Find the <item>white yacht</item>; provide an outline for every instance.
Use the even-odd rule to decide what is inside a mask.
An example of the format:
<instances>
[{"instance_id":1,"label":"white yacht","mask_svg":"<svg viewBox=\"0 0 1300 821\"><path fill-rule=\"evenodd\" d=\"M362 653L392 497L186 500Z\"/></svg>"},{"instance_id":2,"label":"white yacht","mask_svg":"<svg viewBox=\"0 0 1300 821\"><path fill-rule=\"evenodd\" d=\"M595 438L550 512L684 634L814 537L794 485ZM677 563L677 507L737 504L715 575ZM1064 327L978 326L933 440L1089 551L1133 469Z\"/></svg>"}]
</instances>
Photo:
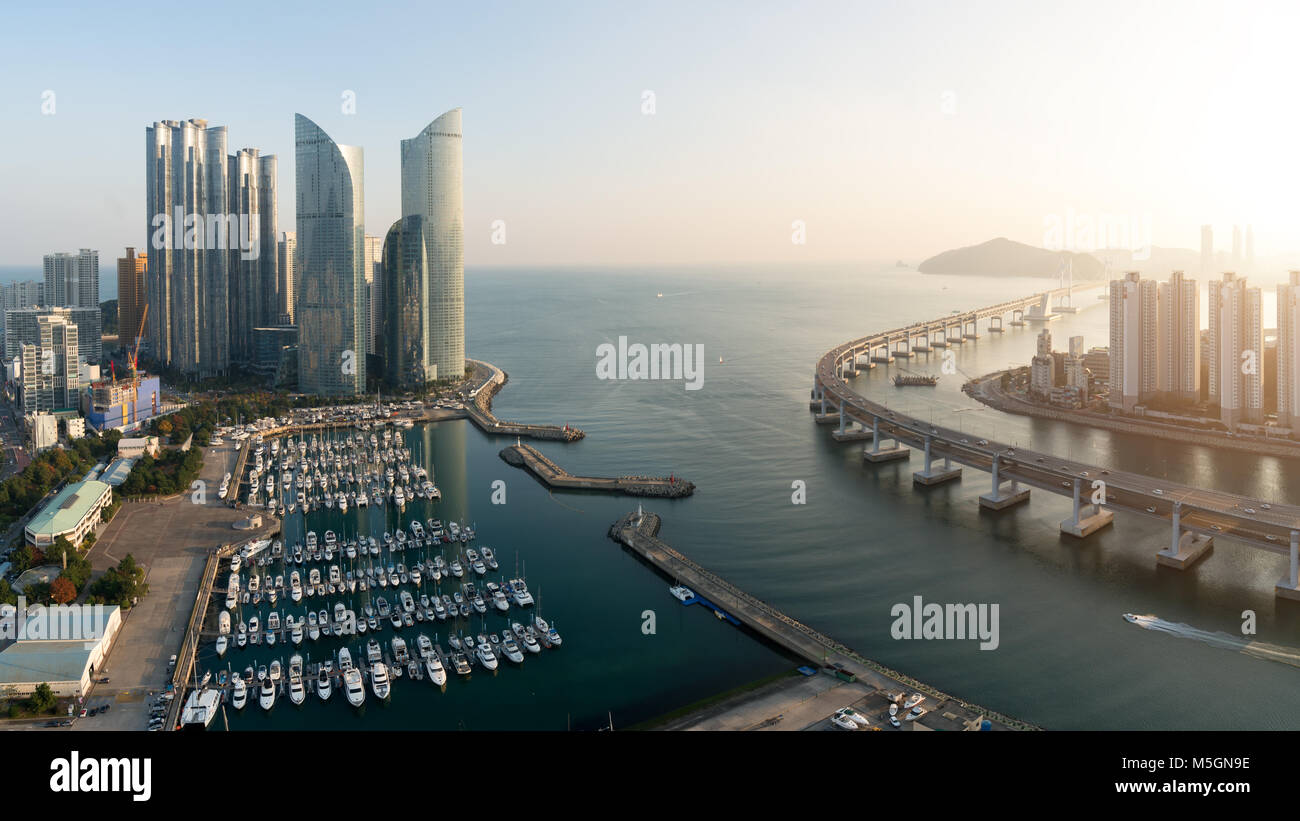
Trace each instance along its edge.
<instances>
[{"instance_id":1,"label":"white yacht","mask_svg":"<svg viewBox=\"0 0 1300 821\"><path fill-rule=\"evenodd\" d=\"M487 670L491 671L496 670L498 666L498 662L490 644L485 639L478 644L476 651L476 655L480 662Z\"/></svg>"},{"instance_id":2,"label":"white yacht","mask_svg":"<svg viewBox=\"0 0 1300 821\"><path fill-rule=\"evenodd\" d=\"M325 662L322 666L317 681L317 693L322 701L328 701L332 693L332 672L329 662Z\"/></svg>"},{"instance_id":3,"label":"white yacht","mask_svg":"<svg viewBox=\"0 0 1300 821\"><path fill-rule=\"evenodd\" d=\"M220 704L220 690L206 688L199 691L192 691L183 709L180 720L183 727L187 729L203 729L209 726L215 717Z\"/></svg>"},{"instance_id":4,"label":"white yacht","mask_svg":"<svg viewBox=\"0 0 1300 821\"><path fill-rule=\"evenodd\" d=\"M522 663L524 660L524 655L514 637L507 633L503 637L500 645L502 652L508 660L514 663Z\"/></svg>"},{"instance_id":5,"label":"white yacht","mask_svg":"<svg viewBox=\"0 0 1300 821\"><path fill-rule=\"evenodd\" d=\"M903 706L904 709L909 709L919 704L924 698L921 693L913 693L905 702Z\"/></svg>"},{"instance_id":6,"label":"white yacht","mask_svg":"<svg viewBox=\"0 0 1300 821\"><path fill-rule=\"evenodd\" d=\"M387 666L382 662L376 662L371 667L371 681L372 689L376 697L382 700L386 699L390 696L391 686Z\"/></svg>"},{"instance_id":7,"label":"white yacht","mask_svg":"<svg viewBox=\"0 0 1300 821\"><path fill-rule=\"evenodd\" d=\"M303 595L301 577L298 570L294 570L291 575L290 580L290 593L292 601L296 603L301 601Z\"/></svg>"},{"instance_id":8,"label":"white yacht","mask_svg":"<svg viewBox=\"0 0 1300 821\"><path fill-rule=\"evenodd\" d=\"M217 640L215 645L215 649L219 657L223 657L229 645L229 635L220 635Z\"/></svg>"},{"instance_id":9,"label":"white yacht","mask_svg":"<svg viewBox=\"0 0 1300 821\"><path fill-rule=\"evenodd\" d=\"M669 588L671 594L680 601L685 602L695 598L696 594L690 588L683 585L676 585Z\"/></svg>"},{"instance_id":10,"label":"white yacht","mask_svg":"<svg viewBox=\"0 0 1300 821\"><path fill-rule=\"evenodd\" d=\"M289 667L289 695L293 704L300 705L304 703L306 694L302 676L302 656L294 655L291 659Z\"/></svg>"},{"instance_id":11,"label":"white yacht","mask_svg":"<svg viewBox=\"0 0 1300 821\"><path fill-rule=\"evenodd\" d=\"M513 592L513 597L516 605L521 606L526 606L534 604L534 600L523 579L510 579L509 584Z\"/></svg>"},{"instance_id":12,"label":"white yacht","mask_svg":"<svg viewBox=\"0 0 1300 821\"><path fill-rule=\"evenodd\" d=\"M444 686L447 680L446 672L441 662L436 654L430 653L425 660L426 672L432 683L438 686Z\"/></svg>"},{"instance_id":13,"label":"white yacht","mask_svg":"<svg viewBox=\"0 0 1300 821\"><path fill-rule=\"evenodd\" d=\"M259 704L265 710L269 711L274 706L276 694L276 685L269 677L262 680L259 696Z\"/></svg>"},{"instance_id":14,"label":"white yacht","mask_svg":"<svg viewBox=\"0 0 1300 821\"><path fill-rule=\"evenodd\" d=\"M247 686L240 675L236 674L233 681L233 690L231 704L237 710L242 710L247 702Z\"/></svg>"}]
</instances>

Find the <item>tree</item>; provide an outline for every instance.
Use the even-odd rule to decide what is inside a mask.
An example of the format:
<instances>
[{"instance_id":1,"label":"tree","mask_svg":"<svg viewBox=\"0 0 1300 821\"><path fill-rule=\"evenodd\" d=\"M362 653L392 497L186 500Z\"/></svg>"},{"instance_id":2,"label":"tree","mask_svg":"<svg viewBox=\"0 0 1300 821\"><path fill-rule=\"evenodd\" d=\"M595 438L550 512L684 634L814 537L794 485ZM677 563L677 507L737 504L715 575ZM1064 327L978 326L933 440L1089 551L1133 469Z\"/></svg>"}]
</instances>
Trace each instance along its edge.
<instances>
[{"instance_id":1,"label":"tree","mask_svg":"<svg viewBox=\"0 0 1300 821\"><path fill-rule=\"evenodd\" d=\"M57 704L57 698L47 683L41 683L35 689L29 699L29 707L33 712L42 713L53 710Z\"/></svg>"},{"instance_id":2,"label":"tree","mask_svg":"<svg viewBox=\"0 0 1300 821\"><path fill-rule=\"evenodd\" d=\"M69 579L60 574L51 585L51 597L58 605L67 604L76 598L77 592L76 586Z\"/></svg>"}]
</instances>

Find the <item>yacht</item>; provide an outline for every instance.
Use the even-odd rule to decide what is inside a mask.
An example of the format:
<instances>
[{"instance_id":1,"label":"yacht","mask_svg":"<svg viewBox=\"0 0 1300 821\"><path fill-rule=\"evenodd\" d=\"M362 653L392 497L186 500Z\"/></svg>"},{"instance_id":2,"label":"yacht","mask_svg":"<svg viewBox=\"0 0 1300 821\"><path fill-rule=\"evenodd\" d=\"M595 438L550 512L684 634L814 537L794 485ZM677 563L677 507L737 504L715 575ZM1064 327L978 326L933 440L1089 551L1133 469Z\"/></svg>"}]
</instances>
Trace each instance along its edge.
<instances>
[{"instance_id":1,"label":"yacht","mask_svg":"<svg viewBox=\"0 0 1300 821\"><path fill-rule=\"evenodd\" d=\"M869 720L861 713L850 707L845 707L836 712L849 718L857 724L861 726L869 726Z\"/></svg>"},{"instance_id":2,"label":"yacht","mask_svg":"<svg viewBox=\"0 0 1300 821\"><path fill-rule=\"evenodd\" d=\"M382 649L379 643L376 639L371 639L367 645L367 660L369 664L379 663L382 659Z\"/></svg>"},{"instance_id":3,"label":"yacht","mask_svg":"<svg viewBox=\"0 0 1300 821\"><path fill-rule=\"evenodd\" d=\"M432 683L438 686L444 686L447 680L446 672L441 662L436 654L430 653L425 660L426 672Z\"/></svg>"},{"instance_id":4,"label":"yacht","mask_svg":"<svg viewBox=\"0 0 1300 821\"><path fill-rule=\"evenodd\" d=\"M676 585L669 588L671 594L680 601L687 602L696 597L694 591L683 585Z\"/></svg>"},{"instance_id":5,"label":"yacht","mask_svg":"<svg viewBox=\"0 0 1300 821\"><path fill-rule=\"evenodd\" d=\"M524 581L521 577L520 579L510 579L509 584L513 592L513 597L516 605L521 606L526 606L534 604L534 600L527 588Z\"/></svg>"},{"instance_id":6,"label":"yacht","mask_svg":"<svg viewBox=\"0 0 1300 821\"><path fill-rule=\"evenodd\" d=\"M226 635L220 635L217 640L215 645L215 649L219 657L223 657L229 645L229 637Z\"/></svg>"},{"instance_id":7,"label":"yacht","mask_svg":"<svg viewBox=\"0 0 1300 821\"><path fill-rule=\"evenodd\" d=\"M237 673L234 678L231 705L237 710L242 710L247 702L247 686L242 678Z\"/></svg>"},{"instance_id":8,"label":"yacht","mask_svg":"<svg viewBox=\"0 0 1300 821\"><path fill-rule=\"evenodd\" d=\"M924 698L920 693L913 693L905 702L903 706L904 709L909 709L919 704Z\"/></svg>"},{"instance_id":9,"label":"yacht","mask_svg":"<svg viewBox=\"0 0 1300 821\"><path fill-rule=\"evenodd\" d=\"M843 730L854 731L858 729L858 724L840 711L832 715L830 719L833 725Z\"/></svg>"},{"instance_id":10,"label":"yacht","mask_svg":"<svg viewBox=\"0 0 1300 821\"><path fill-rule=\"evenodd\" d=\"M522 663L524 660L524 655L514 637L507 632L502 639L500 646L503 654L510 661L516 663Z\"/></svg>"},{"instance_id":11,"label":"yacht","mask_svg":"<svg viewBox=\"0 0 1300 821\"><path fill-rule=\"evenodd\" d=\"M403 590L400 594L401 607L404 612L409 613L413 613L415 609L413 600L411 594L407 591Z\"/></svg>"},{"instance_id":12,"label":"yacht","mask_svg":"<svg viewBox=\"0 0 1300 821\"><path fill-rule=\"evenodd\" d=\"M459 559L454 559L450 565L450 570L453 576L457 578L460 578L464 576L464 570L460 563Z\"/></svg>"},{"instance_id":13,"label":"yacht","mask_svg":"<svg viewBox=\"0 0 1300 821\"><path fill-rule=\"evenodd\" d=\"M426 634L422 633L417 636L417 652L420 658L426 658L433 653L432 643Z\"/></svg>"},{"instance_id":14,"label":"yacht","mask_svg":"<svg viewBox=\"0 0 1300 821\"><path fill-rule=\"evenodd\" d=\"M274 682L278 682L281 677L281 664L279 659L273 659L270 665L268 679Z\"/></svg>"},{"instance_id":15,"label":"yacht","mask_svg":"<svg viewBox=\"0 0 1300 821\"><path fill-rule=\"evenodd\" d=\"M332 670L331 663L327 661L322 664L317 680L317 693L322 701L328 701L332 693Z\"/></svg>"},{"instance_id":16,"label":"yacht","mask_svg":"<svg viewBox=\"0 0 1300 821\"><path fill-rule=\"evenodd\" d=\"M458 675L470 675L471 671L471 667L464 653L457 653L452 656L453 665Z\"/></svg>"},{"instance_id":17,"label":"yacht","mask_svg":"<svg viewBox=\"0 0 1300 821\"><path fill-rule=\"evenodd\" d=\"M396 663L400 664L404 664L410 660L405 640L399 637L394 637L391 641L391 645L393 652L393 658Z\"/></svg>"},{"instance_id":18,"label":"yacht","mask_svg":"<svg viewBox=\"0 0 1300 821\"><path fill-rule=\"evenodd\" d=\"M262 680L259 696L259 704L265 710L270 711L274 705L276 694L276 686L269 677Z\"/></svg>"},{"instance_id":19,"label":"yacht","mask_svg":"<svg viewBox=\"0 0 1300 821\"><path fill-rule=\"evenodd\" d=\"M216 716L220 701L220 690L206 689L192 692L182 711L180 722L185 729L204 729L208 727Z\"/></svg>"},{"instance_id":20,"label":"yacht","mask_svg":"<svg viewBox=\"0 0 1300 821\"><path fill-rule=\"evenodd\" d=\"M480 637L480 642L477 647L476 654L481 664L489 671L496 670L498 665L497 659L490 645L487 640Z\"/></svg>"},{"instance_id":21,"label":"yacht","mask_svg":"<svg viewBox=\"0 0 1300 821\"><path fill-rule=\"evenodd\" d=\"M391 688L387 666L381 662L377 662L371 666L371 681L372 689L376 697L382 700L389 698Z\"/></svg>"},{"instance_id":22,"label":"yacht","mask_svg":"<svg viewBox=\"0 0 1300 821\"><path fill-rule=\"evenodd\" d=\"M499 566L494 554L494 553L490 547L482 547L481 549L482 559L487 565L490 570L497 570Z\"/></svg>"},{"instance_id":23,"label":"yacht","mask_svg":"<svg viewBox=\"0 0 1300 821\"><path fill-rule=\"evenodd\" d=\"M293 644L298 646L303 642L304 634L303 619L293 621L290 632L290 637Z\"/></svg>"},{"instance_id":24,"label":"yacht","mask_svg":"<svg viewBox=\"0 0 1300 821\"><path fill-rule=\"evenodd\" d=\"M301 601L303 595L301 579L299 571L295 570L291 573L290 582L290 590L291 600L296 603Z\"/></svg>"},{"instance_id":25,"label":"yacht","mask_svg":"<svg viewBox=\"0 0 1300 821\"><path fill-rule=\"evenodd\" d=\"M290 659L289 672L289 695L293 704L300 705L304 703L306 696L306 692L302 676L302 656L295 655Z\"/></svg>"}]
</instances>

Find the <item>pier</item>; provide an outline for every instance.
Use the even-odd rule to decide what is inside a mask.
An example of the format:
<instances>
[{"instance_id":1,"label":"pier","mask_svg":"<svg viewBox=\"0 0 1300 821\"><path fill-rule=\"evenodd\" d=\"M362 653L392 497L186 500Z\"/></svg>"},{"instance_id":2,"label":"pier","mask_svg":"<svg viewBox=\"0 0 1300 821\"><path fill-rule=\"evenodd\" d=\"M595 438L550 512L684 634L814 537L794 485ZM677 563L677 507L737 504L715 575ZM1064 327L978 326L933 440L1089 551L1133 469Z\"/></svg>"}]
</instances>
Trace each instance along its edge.
<instances>
[{"instance_id":1,"label":"pier","mask_svg":"<svg viewBox=\"0 0 1300 821\"><path fill-rule=\"evenodd\" d=\"M609 532L610 537L648 562L668 578L689 586L699 597L706 597L712 610L720 609L762 637L809 661L844 671L877 688L886 690L904 688L924 694L951 709L955 706L990 720L996 728L1030 730L1039 728L963 701L863 657L831 638L801 623L766 603L746 593L683 555L658 538L661 521L657 514L634 512L625 515L612 525Z\"/></svg>"},{"instance_id":2,"label":"pier","mask_svg":"<svg viewBox=\"0 0 1300 821\"><path fill-rule=\"evenodd\" d=\"M620 477L588 477L572 475L530 445L518 443L502 450L499 455L505 461L515 467L522 467L535 476L546 487L554 489L599 491L629 495L668 498L680 498L692 495L695 488L694 483L675 477L624 476Z\"/></svg>"},{"instance_id":3,"label":"pier","mask_svg":"<svg viewBox=\"0 0 1300 821\"><path fill-rule=\"evenodd\" d=\"M472 402L466 405L466 416L485 433L543 440L573 442L585 438L585 433L580 429L566 425L562 426L502 422L491 411L492 397L508 382L508 377L504 371L489 363L466 360L490 369L491 375L486 381L472 392Z\"/></svg>"}]
</instances>

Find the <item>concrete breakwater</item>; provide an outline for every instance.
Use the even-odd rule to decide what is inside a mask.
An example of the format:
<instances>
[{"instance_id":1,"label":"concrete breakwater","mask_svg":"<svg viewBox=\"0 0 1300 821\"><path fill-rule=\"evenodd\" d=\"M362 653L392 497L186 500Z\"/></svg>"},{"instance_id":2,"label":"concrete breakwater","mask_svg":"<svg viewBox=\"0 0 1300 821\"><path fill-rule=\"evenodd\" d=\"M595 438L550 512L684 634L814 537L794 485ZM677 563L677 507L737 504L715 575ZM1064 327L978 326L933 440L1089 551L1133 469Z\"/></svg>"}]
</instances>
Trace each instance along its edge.
<instances>
[{"instance_id":1,"label":"concrete breakwater","mask_svg":"<svg viewBox=\"0 0 1300 821\"><path fill-rule=\"evenodd\" d=\"M706 597L760 636L813 663L850 672L860 680L879 689L896 691L901 688L925 694L939 704L934 710L943 715L952 714L954 723L973 728L981 717L991 721L994 729L1035 730L1035 726L964 701L866 658L831 638L781 612L774 607L745 592L693 561L659 539L660 517L652 513L633 512L625 515L610 527L609 536L644 559L668 578L691 588L697 595Z\"/></svg>"},{"instance_id":2,"label":"concrete breakwater","mask_svg":"<svg viewBox=\"0 0 1300 821\"><path fill-rule=\"evenodd\" d=\"M669 498L680 498L692 495L695 488L694 483L675 477L624 476L620 477L585 477L572 475L530 445L516 444L503 449L499 455L508 464L526 469L548 487L558 489L605 491L634 496Z\"/></svg>"},{"instance_id":3,"label":"concrete breakwater","mask_svg":"<svg viewBox=\"0 0 1300 821\"><path fill-rule=\"evenodd\" d=\"M541 425L505 422L498 419L491 410L492 399L508 380L507 373L490 363L468 360L487 370L489 374L483 383L475 391L472 402L466 405L466 416L485 433L554 441L572 442L585 438L585 433L579 428L568 426Z\"/></svg>"}]
</instances>

